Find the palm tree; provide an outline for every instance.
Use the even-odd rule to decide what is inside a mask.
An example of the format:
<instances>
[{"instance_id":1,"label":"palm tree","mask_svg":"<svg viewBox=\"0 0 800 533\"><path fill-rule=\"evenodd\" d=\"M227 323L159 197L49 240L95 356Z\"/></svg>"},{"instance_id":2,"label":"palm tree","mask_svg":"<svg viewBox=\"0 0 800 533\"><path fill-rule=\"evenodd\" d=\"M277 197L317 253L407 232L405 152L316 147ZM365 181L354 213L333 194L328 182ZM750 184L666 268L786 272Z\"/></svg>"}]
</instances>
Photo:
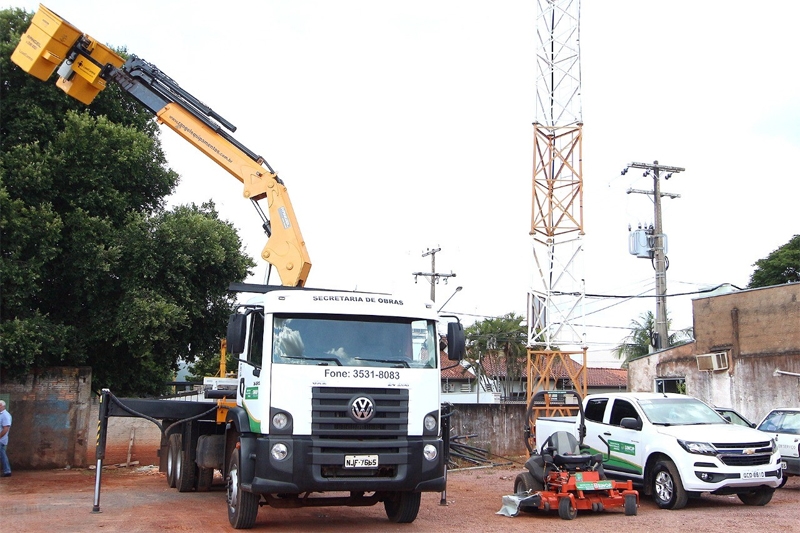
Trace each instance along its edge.
<instances>
[{"instance_id":1,"label":"palm tree","mask_svg":"<svg viewBox=\"0 0 800 533\"><path fill-rule=\"evenodd\" d=\"M623 360L622 368L627 368L630 360L650 353L655 332L655 318L652 311L647 311L639 315L638 319L632 320L629 326L630 332L612 352L615 357ZM689 342L694 339L692 328L681 329L670 334L667 340L670 347ZM667 324L668 330L671 322L668 318Z\"/></svg>"},{"instance_id":2,"label":"palm tree","mask_svg":"<svg viewBox=\"0 0 800 533\"><path fill-rule=\"evenodd\" d=\"M467 358L473 364L477 364L479 359L483 361L481 367L493 370L505 369L505 376L500 377L499 384L503 396L508 397L515 390L521 390L522 379L526 372L527 356L527 328L523 317L512 312L500 317L487 318L468 327L465 332L469 343Z\"/></svg>"}]
</instances>

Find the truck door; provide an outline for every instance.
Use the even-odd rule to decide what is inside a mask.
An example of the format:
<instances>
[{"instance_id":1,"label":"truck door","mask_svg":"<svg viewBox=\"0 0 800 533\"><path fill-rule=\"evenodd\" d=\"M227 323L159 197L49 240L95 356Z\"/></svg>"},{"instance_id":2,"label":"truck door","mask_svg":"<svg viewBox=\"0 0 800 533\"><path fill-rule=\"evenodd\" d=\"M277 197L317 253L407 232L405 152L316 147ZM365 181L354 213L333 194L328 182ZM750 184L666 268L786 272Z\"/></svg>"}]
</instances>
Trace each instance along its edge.
<instances>
[{"instance_id":1,"label":"truck door","mask_svg":"<svg viewBox=\"0 0 800 533\"><path fill-rule=\"evenodd\" d=\"M267 373L262 373L265 321L263 311L257 310L249 313L247 319L247 334L244 355L239 361L239 384L237 392L237 404L243 407L249 415L251 431L261 433L261 423L266 415L263 405L267 403L265 398L260 400L261 384L268 381Z\"/></svg>"},{"instance_id":2,"label":"truck door","mask_svg":"<svg viewBox=\"0 0 800 533\"><path fill-rule=\"evenodd\" d=\"M607 420L603 427L602 438L605 449L601 448L606 458L604 462L604 467L606 471L624 474L629 477L642 477L644 468L643 462L644 444L640 438L641 430L631 429L622 427L621 422L622 418L632 418L638 421L641 428L642 417L631 402L626 399L615 398L607 410Z\"/></svg>"}]
</instances>

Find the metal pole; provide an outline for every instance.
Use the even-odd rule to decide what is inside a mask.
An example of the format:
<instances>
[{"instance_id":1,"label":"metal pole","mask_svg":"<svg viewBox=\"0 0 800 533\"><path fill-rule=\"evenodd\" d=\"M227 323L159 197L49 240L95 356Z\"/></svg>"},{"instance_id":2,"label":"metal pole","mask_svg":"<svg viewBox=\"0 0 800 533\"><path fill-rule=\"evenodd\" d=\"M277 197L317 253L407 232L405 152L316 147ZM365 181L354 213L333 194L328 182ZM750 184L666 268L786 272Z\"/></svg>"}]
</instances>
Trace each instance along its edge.
<instances>
[{"instance_id":1,"label":"metal pole","mask_svg":"<svg viewBox=\"0 0 800 533\"><path fill-rule=\"evenodd\" d=\"M665 241L663 234L661 205L660 172L657 160L653 164L655 225L654 232L655 285L656 291L656 314L655 331L657 335L655 349L659 350L668 347L667 307L666 306L666 274Z\"/></svg>"},{"instance_id":2,"label":"metal pole","mask_svg":"<svg viewBox=\"0 0 800 533\"><path fill-rule=\"evenodd\" d=\"M108 409L110 394L110 389L102 389L100 397L100 402L98 420L96 443L96 474L94 496L92 513L100 513L100 498L101 476L105 451L107 433Z\"/></svg>"}]
</instances>

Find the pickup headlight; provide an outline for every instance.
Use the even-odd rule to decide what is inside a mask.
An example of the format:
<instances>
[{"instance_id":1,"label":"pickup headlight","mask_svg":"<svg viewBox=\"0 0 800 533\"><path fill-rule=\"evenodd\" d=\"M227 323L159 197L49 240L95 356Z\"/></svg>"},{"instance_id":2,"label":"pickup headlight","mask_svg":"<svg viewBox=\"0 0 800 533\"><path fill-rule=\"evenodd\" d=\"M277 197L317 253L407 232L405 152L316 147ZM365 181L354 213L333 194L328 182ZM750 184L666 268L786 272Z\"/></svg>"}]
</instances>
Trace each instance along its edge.
<instances>
[{"instance_id":1,"label":"pickup headlight","mask_svg":"<svg viewBox=\"0 0 800 533\"><path fill-rule=\"evenodd\" d=\"M717 451L711 444L703 442L699 442L687 441L678 439L678 443L689 453L704 455L716 455Z\"/></svg>"}]
</instances>

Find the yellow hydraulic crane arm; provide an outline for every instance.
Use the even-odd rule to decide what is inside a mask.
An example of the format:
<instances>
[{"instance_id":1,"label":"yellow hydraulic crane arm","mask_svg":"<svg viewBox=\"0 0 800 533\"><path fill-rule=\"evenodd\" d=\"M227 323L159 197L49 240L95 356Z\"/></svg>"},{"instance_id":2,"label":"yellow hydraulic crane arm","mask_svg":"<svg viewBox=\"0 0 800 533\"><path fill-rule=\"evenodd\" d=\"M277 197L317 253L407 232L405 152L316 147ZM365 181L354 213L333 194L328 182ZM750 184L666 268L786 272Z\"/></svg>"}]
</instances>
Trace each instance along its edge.
<instances>
[{"instance_id":1,"label":"yellow hydraulic crane arm","mask_svg":"<svg viewBox=\"0 0 800 533\"><path fill-rule=\"evenodd\" d=\"M133 55L126 61L107 47L82 32L41 4L11 58L13 62L32 75L46 82L58 67L58 86L71 96L88 105L109 81L115 83L150 110L158 121L174 131L242 182L244 197L252 200L262 217L268 240L260 255L276 269L284 286L304 286L310 271L311 263L286 187L263 158L240 143L229 134L237 128L182 88L173 80L151 64ZM257 203L263 199L267 202L269 217L264 216Z\"/></svg>"}]
</instances>

